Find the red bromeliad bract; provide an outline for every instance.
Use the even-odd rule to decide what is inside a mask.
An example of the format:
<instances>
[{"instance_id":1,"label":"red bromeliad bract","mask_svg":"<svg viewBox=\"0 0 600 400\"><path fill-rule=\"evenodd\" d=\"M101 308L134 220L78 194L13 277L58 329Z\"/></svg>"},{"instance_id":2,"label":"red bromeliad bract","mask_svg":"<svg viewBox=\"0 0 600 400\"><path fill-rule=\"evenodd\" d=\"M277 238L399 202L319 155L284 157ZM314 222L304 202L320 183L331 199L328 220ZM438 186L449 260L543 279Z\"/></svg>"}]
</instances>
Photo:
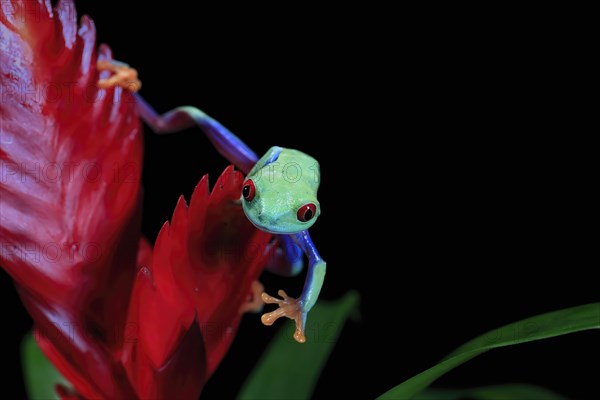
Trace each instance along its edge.
<instances>
[{"instance_id":1,"label":"red bromeliad bract","mask_svg":"<svg viewBox=\"0 0 600 400\"><path fill-rule=\"evenodd\" d=\"M59 393L65 398L197 398L206 379L212 374L230 345L240 320L240 310L266 261L269 235L254 228L234 201L240 198L243 176L232 168L226 169L210 194L206 176L197 185L188 207L180 197L171 222L163 225L153 249L140 233L141 205L142 132L131 95L119 89L98 90L96 60L112 58L109 48L103 45L96 54L94 22L84 16L78 26L73 1L62 1L52 10L49 1L3 1L0 13L0 81L3 98L0 107L0 264L13 278L21 296L36 325L36 339L46 355L75 388L77 395L59 387Z\"/></svg>"}]
</instances>

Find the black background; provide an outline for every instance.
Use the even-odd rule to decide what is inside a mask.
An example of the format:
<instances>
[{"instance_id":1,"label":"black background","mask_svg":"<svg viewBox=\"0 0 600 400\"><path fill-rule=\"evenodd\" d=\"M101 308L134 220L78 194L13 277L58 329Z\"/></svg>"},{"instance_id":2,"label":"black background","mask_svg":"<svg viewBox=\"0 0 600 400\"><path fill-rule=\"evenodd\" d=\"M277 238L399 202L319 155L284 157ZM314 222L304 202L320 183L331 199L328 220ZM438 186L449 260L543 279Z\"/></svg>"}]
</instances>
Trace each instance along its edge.
<instances>
[{"instance_id":1,"label":"black background","mask_svg":"<svg viewBox=\"0 0 600 400\"><path fill-rule=\"evenodd\" d=\"M452 32L452 26L431 36L423 26L395 29L365 10L281 9L256 10L260 19L232 5L222 11L181 1L170 1L166 6L123 9L122 2L104 1L93 5L81 1L77 9L95 19L99 41L109 43L117 58L137 68L144 85L141 94L162 113L180 105L196 105L228 127L260 154L273 145L297 148L314 156L321 162L322 184L319 194L323 214L310 232L329 267L321 299L336 299L352 288L361 294L361 322L348 323L314 391L316 398L373 398L433 364L462 343L497 326L546 311L599 300L598 287L592 276L593 265L584 254L589 245L578 224L585 218L582 195L560 151L547 153L529 113L536 103L529 88L507 78L507 71L489 69L444 37ZM598 396L598 334L587 332L490 352L453 371L437 382L440 387L463 387L516 382L540 384L576 399ZM146 130L144 232L152 239L171 214L180 193L188 198L202 174L209 173L213 182L227 164L198 130L192 129L179 134L156 137ZM263 327L255 315L245 316L234 345L204 391L203 398L233 398L276 329ZM18 398L23 396L17 343L31 324L6 274L1 274L2 304L11 322L4 325L4 362L11 365L3 388L16 389ZM284 287L291 294L299 292L304 278L284 279L265 274L264 282L270 293Z\"/></svg>"}]
</instances>

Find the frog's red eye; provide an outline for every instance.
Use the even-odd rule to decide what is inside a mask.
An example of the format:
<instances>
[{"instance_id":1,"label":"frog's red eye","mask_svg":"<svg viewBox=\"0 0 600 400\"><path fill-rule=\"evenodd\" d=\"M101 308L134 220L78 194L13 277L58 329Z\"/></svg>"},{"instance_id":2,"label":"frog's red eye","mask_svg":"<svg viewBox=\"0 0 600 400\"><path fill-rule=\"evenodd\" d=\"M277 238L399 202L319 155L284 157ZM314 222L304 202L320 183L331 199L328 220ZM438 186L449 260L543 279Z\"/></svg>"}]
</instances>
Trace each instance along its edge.
<instances>
[{"instance_id":1,"label":"frog's red eye","mask_svg":"<svg viewBox=\"0 0 600 400\"><path fill-rule=\"evenodd\" d=\"M242 194L243 198L247 201L252 201L255 196L255 186L252 180L248 179L244 184L242 190Z\"/></svg>"},{"instance_id":2,"label":"frog's red eye","mask_svg":"<svg viewBox=\"0 0 600 400\"><path fill-rule=\"evenodd\" d=\"M299 208L297 212L297 217L299 221L303 222L307 222L309 221L315 216L316 212L316 205L312 203L307 203Z\"/></svg>"}]
</instances>

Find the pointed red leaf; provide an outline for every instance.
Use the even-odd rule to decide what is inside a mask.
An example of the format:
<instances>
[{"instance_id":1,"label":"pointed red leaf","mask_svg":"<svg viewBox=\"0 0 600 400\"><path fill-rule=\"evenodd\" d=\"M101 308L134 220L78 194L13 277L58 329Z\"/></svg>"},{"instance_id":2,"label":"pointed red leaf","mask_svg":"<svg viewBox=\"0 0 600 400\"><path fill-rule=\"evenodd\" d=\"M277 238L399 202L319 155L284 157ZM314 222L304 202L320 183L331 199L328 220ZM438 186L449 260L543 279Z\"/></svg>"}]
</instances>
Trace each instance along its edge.
<instances>
[{"instance_id":1,"label":"pointed red leaf","mask_svg":"<svg viewBox=\"0 0 600 400\"><path fill-rule=\"evenodd\" d=\"M108 47L103 46L95 53L95 29L92 21L84 16L78 26L73 0L61 0L54 10L48 1L10 0L0 7L0 91L3 97L0 108L0 263L16 282L20 294L40 333L38 341L43 351L74 386L78 395L59 388L62 398L114 398L195 398L231 343L240 321L240 309L269 256L270 234L258 231L246 218L239 204L243 176L229 166L209 193L207 176L201 179L188 206L182 196L177 203L171 222L162 227L154 249L140 235L142 138L132 96L119 89L99 90L95 82L108 73L98 74L96 60L113 58Z\"/></svg>"},{"instance_id":2,"label":"pointed red leaf","mask_svg":"<svg viewBox=\"0 0 600 400\"><path fill-rule=\"evenodd\" d=\"M1 119L0 184L0 262L20 286L36 298L52 299L54 304L61 305L103 340L114 346L116 330L123 326L132 282L139 235L139 208L142 141L140 135L140 125L133 108L130 95L117 90L103 91L96 88L95 30L91 20L85 17L78 28L73 1L61 1L53 13L48 2L14 1L4 2L0 16L0 27L2 34L0 72L3 100L0 104ZM100 58L111 58L110 51L105 47ZM110 288L112 296L103 295Z\"/></svg>"},{"instance_id":3,"label":"pointed red leaf","mask_svg":"<svg viewBox=\"0 0 600 400\"><path fill-rule=\"evenodd\" d=\"M40 332L54 332L49 340L40 339L39 343L61 372L71 379L79 392L87 396L118 397L133 394L122 366L114 362L109 350L120 345L134 274L140 228L140 183L142 144L139 123L134 110L131 96L118 90L102 91L96 88L95 27L89 18L83 18L78 27L73 1L61 1L53 11L49 2L11 1L2 3L0 11L0 88L3 98L0 104L0 263L17 283L20 293ZM106 46L98 57L111 58L110 50Z\"/></svg>"},{"instance_id":4,"label":"pointed red leaf","mask_svg":"<svg viewBox=\"0 0 600 400\"><path fill-rule=\"evenodd\" d=\"M229 347L237 329L240 318L240 307L245 302L253 281L257 279L270 255L265 251L271 235L256 229L246 218L239 203L243 177L240 172L228 167L219 178L210 194L206 191L207 181L204 177L194 192L189 209L178 206L174 215L169 236L171 245L169 249L156 246L154 257L162 257L161 252L170 251L174 275L178 277L177 284L194 304L207 351L208 369L209 375L215 369ZM180 246L181 242L186 245L184 253Z\"/></svg>"}]
</instances>

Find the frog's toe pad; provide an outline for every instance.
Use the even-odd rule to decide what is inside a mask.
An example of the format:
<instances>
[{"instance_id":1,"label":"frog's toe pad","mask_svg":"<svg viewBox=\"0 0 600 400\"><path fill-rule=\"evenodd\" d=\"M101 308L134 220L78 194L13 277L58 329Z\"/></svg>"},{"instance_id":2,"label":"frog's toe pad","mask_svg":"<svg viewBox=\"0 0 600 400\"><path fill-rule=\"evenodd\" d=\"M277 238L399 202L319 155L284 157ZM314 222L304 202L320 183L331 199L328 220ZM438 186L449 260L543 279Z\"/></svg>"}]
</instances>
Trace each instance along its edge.
<instances>
[{"instance_id":1,"label":"frog's toe pad","mask_svg":"<svg viewBox=\"0 0 600 400\"><path fill-rule=\"evenodd\" d=\"M280 307L274 311L262 315L261 320L264 325L270 326L279 318L283 316L295 320L296 328L294 335L293 334L295 340L300 343L304 343L306 340L304 332L304 313L300 301L297 299L289 297L282 289L277 292L282 299L279 299L271 296L266 293L262 293L262 300L267 304L276 304Z\"/></svg>"},{"instance_id":2,"label":"frog's toe pad","mask_svg":"<svg viewBox=\"0 0 600 400\"><path fill-rule=\"evenodd\" d=\"M141 89L141 82L138 78L138 72L133 68L125 64L113 60L109 61L105 60L101 60L97 62L97 69L100 71L109 71L113 74L105 79L98 79L97 86L102 89L107 89L118 86L130 91L130 92L135 93Z\"/></svg>"}]
</instances>

